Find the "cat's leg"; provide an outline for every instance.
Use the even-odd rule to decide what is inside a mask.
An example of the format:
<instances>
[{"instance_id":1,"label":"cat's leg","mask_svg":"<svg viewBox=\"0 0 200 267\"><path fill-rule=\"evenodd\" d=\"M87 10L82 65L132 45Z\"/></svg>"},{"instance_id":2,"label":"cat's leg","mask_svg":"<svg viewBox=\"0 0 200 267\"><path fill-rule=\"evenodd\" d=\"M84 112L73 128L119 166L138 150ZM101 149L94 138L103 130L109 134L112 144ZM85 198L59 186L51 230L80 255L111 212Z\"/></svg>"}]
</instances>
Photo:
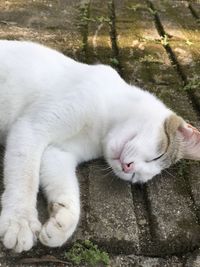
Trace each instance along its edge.
<instances>
[{"instance_id":1,"label":"cat's leg","mask_svg":"<svg viewBox=\"0 0 200 267\"><path fill-rule=\"evenodd\" d=\"M65 97L56 101L53 96L49 102L44 100L30 107L26 112L26 117L19 118L12 127L7 138L4 173L5 183L5 191L2 198L2 211L0 219L0 235L3 239L4 245L8 248L12 248L19 252L30 249L33 245L36 234L40 228L40 224L37 218L36 202L39 180L40 161L45 148L49 143L60 142L76 134L85 124L89 119L89 111L87 101L83 101L83 96L82 98L79 93L76 99L76 95ZM59 214L67 213L69 217L69 230L64 231L73 232L77 223L79 215L79 201L75 194L75 199L72 197L68 199L66 205L69 205L68 212L64 212L67 208L55 212ZM73 186L76 182L75 174L71 171L69 174L74 182L72 186L72 190L76 191L79 186ZM44 228L40 236L48 229L51 224L52 220L51 218ZM76 205L78 213L73 214L74 210ZM65 199L63 194L63 204L65 207ZM53 210L56 210L55 205ZM68 216L64 215L65 219Z\"/></svg>"},{"instance_id":2,"label":"cat's leg","mask_svg":"<svg viewBox=\"0 0 200 267\"><path fill-rule=\"evenodd\" d=\"M36 201L39 184L39 175L40 161L45 147L45 143L41 134L38 130L33 129L33 126L27 121L22 119L14 124L7 138L4 165L4 182L5 190L2 196L2 209L0 219L0 235L6 248L13 249L18 252L25 250L29 250L33 245L37 234L40 230L41 226L37 218Z\"/></svg>"},{"instance_id":3,"label":"cat's leg","mask_svg":"<svg viewBox=\"0 0 200 267\"><path fill-rule=\"evenodd\" d=\"M40 241L45 245L52 247L60 246L67 241L67 240L72 234L76 228L79 220L80 212L80 205L79 188L77 178L75 173L76 163L74 156L57 148L49 146L45 151L42 158L40 179L42 187L46 195L48 201L50 216L46 223L42 227L39 237Z\"/></svg>"}]
</instances>

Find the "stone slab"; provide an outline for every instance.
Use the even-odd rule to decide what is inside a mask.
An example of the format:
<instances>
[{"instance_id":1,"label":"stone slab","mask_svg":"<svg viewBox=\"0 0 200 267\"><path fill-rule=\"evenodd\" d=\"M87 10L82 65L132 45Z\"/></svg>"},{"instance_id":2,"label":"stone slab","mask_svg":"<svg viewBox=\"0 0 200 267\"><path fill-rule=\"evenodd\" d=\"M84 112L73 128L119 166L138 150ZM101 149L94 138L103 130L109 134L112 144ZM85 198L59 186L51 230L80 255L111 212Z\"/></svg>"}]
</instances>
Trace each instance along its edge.
<instances>
[{"instance_id":1,"label":"stone slab","mask_svg":"<svg viewBox=\"0 0 200 267\"><path fill-rule=\"evenodd\" d=\"M105 163L98 161L98 163L92 164L89 166L90 170L89 177L89 210L88 225L91 236L91 238L98 242L107 246L113 251L122 251L131 252L138 250L138 230L132 197L131 186L113 175L107 171L102 170L108 167Z\"/></svg>"},{"instance_id":2,"label":"stone slab","mask_svg":"<svg viewBox=\"0 0 200 267\"><path fill-rule=\"evenodd\" d=\"M114 267L196 267L199 265L189 265L185 266L182 259L175 256L174 256L170 258L158 258L154 257L150 258L141 256L131 255L121 255L119 256L111 256L110 258L110 262L109 266ZM10 267L14 266L19 267L29 267L27 266L36 267L45 267L66 266L73 267L77 266L67 262L62 264L61 262L40 262L39 260L37 264L37 259L36 257L36 262L34 262L34 258L30 259L30 263L26 263L20 264L20 261L18 261L10 259L1 259L0 262L0 266L3 267ZM82 262L79 266L84 267L88 267L88 265L83 263ZM106 266L104 265L96 265L99 266Z\"/></svg>"},{"instance_id":3,"label":"stone slab","mask_svg":"<svg viewBox=\"0 0 200 267\"><path fill-rule=\"evenodd\" d=\"M198 249L193 252L187 255L186 256L186 262L184 267L199 267L200 265L200 249Z\"/></svg>"},{"instance_id":4,"label":"stone slab","mask_svg":"<svg viewBox=\"0 0 200 267\"><path fill-rule=\"evenodd\" d=\"M154 83L154 78L150 76L151 68L147 71L143 71L143 66L146 65L151 62L152 68L152 73L157 64L159 60L160 55L156 52L151 53L151 45L156 45L155 40L159 40L159 36L154 26L154 22L149 14L145 1L133 0L135 1L114 1L115 5L116 21L116 26L117 38L119 50L119 56L122 67L123 73L124 78L128 81L139 85L147 88ZM141 21L141 14L144 17ZM162 52L161 55L162 58Z\"/></svg>"},{"instance_id":5,"label":"stone slab","mask_svg":"<svg viewBox=\"0 0 200 267\"><path fill-rule=\"evenodd\" d=\"M179 257L174 256L171 258L164 258L166 259L161 258L151 257L145 257L141 256L131 255L125 256L127 255L120 255L122 256L117 256L112 258L111 262L111 266L114 267L184 267L184 265L182 259L177 258ZM192 267L194 266L189 266Z\"/></svg>"},{"instance_id":6,"label":"stone slab","mask_svg":"<svg viewBox=\"0 0 200 267\"><path fill-rule=\"evenodd\" d=\"M20 0L18 1L1 1L0 6L0 38L3 39L28 40L38 42L59 50L66 54L80 59L80 56L82 48L82 35L79 28L80 16L80 6L83 0L74 0L76 1L69 0L65 1L61 0L56 1L46 0L48 1L37 0L33 1L29 0L29 1Z\"/></svg>"},{"instance_id":7,"label":"stone slab","mask_svg":"<svg viewBox=\"0 0 200 267\"><path fill-rule=\"evenodd\" d=\"M199 81L200 61L200 27L198 21L194 17L188 7L188 2L184 1L171 1L173 0L166 1L162 1L158 0L153 2L154 6L158 13L162 24L164 28L166 33L170 36L167 40L171 47L183 71L186 76L188 81L191 85L188 90L188 94L195 98L196 106L197 104L200 111L200 99L199 86L197 85L195 89L191 86L196 82L196 85Z\"/></svg>"},{"instance_id":8,"label":"stone slab","mask_svg":"<svg viewBox=\"0 0 200 267\"><path fill-rule=\"evenodd\" d=\"M88 24L88 54L87 61L88 63L97 64L95 63L111 64L112 62L112 52L110 34L110 22L108 6L108 1L95 0L91 0L90 3L90 16Z\"/></svg>"},{"instance_id":9,"label":"stone slab","mask_svg":"<svg viewBox=\"0 0 200 267\"><path fill-rule=\"evenodd\" d=\"M190 10L194 18L197 19L198 24L199 23L200 13L200 2L198 1L188 1L188 3L187 3Z\"/></svg>"},{"instance_id":10,"label":"stone slab","mask_svg":"<svg viewBox=\"0 0 200 267\"><path fill-rule=\"evenodd\" d=\"M184 176L181 176L180 169L174 170L175 166L162 173L161 177L157 177L150 182L147 186L149 205L151 216L152 238L153 238L156 250L159 250L159 253L164 255L168 254L183 253L195 248L200 243L198 219L194 210L192 201L187 190L187 184L184 180Z\"/></svg>"}]
</instances>

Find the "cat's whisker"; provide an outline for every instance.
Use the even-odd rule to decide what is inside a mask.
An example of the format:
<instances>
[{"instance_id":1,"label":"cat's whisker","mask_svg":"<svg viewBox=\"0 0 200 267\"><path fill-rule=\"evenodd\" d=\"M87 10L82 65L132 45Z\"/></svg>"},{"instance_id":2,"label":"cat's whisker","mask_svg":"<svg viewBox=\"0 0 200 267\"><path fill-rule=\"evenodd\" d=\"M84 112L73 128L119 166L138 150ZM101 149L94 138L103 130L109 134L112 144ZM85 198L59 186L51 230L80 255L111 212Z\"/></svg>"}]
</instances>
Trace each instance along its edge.
<instances>
[{"instance_id":1,"label":"cat's whisker","mask_svg":"<svg viewBox=\"0 0 200 267\"><path fill-rule=\"evenodd\" d=\"M111 170L113 168L110 166L105 167L107 168L103 168L100 170L104 171Z\"/></svg>"},{"instance_id":2,"label":"cat's whisker","mask_svg":"<svg viewBox=\"0 0 200 267\"><path fill-rule=\"evenodd\" d=\"M112 186L113 183L115 183L115 179L113 177L110 181L109 186ZM115 195L118 193L114 194Z\"/></svg>"},{"instance_id":3,"label":"cat's whisker","mask_svg":"<svg viewBox=\"0 0 200 267\"><path fill-rule=\"evenodd\" d=\"M111 167L101 168L101 166L97 166L95 165L93 166L99 170L99 171L106 172L110 170L112 170L112 168Z\"/></svg>"},{"instance_id":4,"label":"cat's whisker","mask_svg":"<svg viewBox=\"0 0 200 267\"><path fill-rule=\"evenodd\" d=\"M104 177L109 176L107 175L113 174L113 170L112 169L104 175L102 176Z\"/></svg>"},{"instance_id":5,"label":"cat's whisker","mask_svg":"<svg viewBox=\"0 0 200 267\"><path fill-rule=\"evenodd\" d=\"M103 175L103 177L106 177L112 174L112 171L109 172Z\"/></svg>"},{"instance_id":6,"label":"cat's whisker","mask_svg":"<svg viewBox=\"0 0 200 267\"><path fill-rule=\"evenodd\" d=\"M93 167L98 167L102 169L103 168L110 167L106 164L102 164L92 163L89 165Z\"/></svg>"},{"instance_id":7,"label":"cat's whisker","mask_svg":"<svg viewBox=\"0 0 200 267\"><path fill-rule=\"evenodd\" d=\"M162 170L165 172L171 176L171 177L176 178L175 176L168 171L166 170Z\"/></svg>"}]
</instances>

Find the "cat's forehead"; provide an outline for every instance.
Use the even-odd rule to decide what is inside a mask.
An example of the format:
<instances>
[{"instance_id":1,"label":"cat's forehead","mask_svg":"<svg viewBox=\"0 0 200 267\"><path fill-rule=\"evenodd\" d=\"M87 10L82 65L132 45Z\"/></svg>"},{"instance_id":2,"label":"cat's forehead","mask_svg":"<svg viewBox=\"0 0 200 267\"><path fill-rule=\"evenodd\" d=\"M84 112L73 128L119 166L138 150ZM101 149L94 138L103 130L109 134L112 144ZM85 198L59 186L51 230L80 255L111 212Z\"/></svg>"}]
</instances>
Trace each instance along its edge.
<instances>
[{"instance_id":1,"label":"cat's forehead","mask_svg":"<svg viewBox=\"0 0 200 267\"><path fill-rule=\"evenodd\" d=\"M178 137L177 136L177 132L178 128L183 121L182 118L181 118L174 114L172 114L166 118L160 129L159 137L158 139L159 141L158 146L158 150L162 153L164 153L174 162L178 160L180 155L180 141Z\"/></svg>"},{"instance_id":2,"label":"cat's forehead","mask_svg":"<svg viewBox=\"0 0 200 267\"><path fill-rule=\"evenodd\" d=\"M173 150L176 150L179 143L177 139L174 137L176 137L176 133L179 123L180 125L181 118L175 115L171 114L159 122L155 123L151 122L147 123L144 126L139 132L139 133L136 139L136 145L141 148L145 151L151 153L167 153L172 154Z\"/></svg>"},{"instance_id":3,"label":"cat's forehead","mask_svg":"<svg viewBox=\"0 0 200 267\"><path fill-rule=\"evenodd\" d=\"M161 145L161 143L164 145L164 143L163 141L161 142L161 140L164 140L166 139L164 134L162 135L160 134L160 130L158 126L152 125L154 126L148 127L147 124L145 128L144 126L143 129L139 131L137 135L133 140L133 145L140 155L146 158L151 158L152 154L154 156L156 156L160 149Z\"/></svg>"}]
</instances>

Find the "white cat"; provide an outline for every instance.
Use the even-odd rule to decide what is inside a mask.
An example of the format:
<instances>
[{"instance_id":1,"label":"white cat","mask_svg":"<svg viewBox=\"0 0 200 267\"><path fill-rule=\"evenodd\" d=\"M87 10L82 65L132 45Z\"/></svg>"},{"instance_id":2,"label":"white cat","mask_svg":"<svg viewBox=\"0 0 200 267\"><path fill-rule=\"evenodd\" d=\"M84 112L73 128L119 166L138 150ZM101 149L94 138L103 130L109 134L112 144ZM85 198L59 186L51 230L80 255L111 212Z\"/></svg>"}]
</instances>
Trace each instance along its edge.
<instances>
[{"instance_id":1,"label":"white cat","mask_svg":"<svg viewBox=\"0 0 200 267\"><path fill-rule=\"evenodd\" d=\"M79 163L99 157L103 155L116 174L122 179L133 182L145 182L164 169L181 158L187 158L200 159L200 136L198 131L185 123L183 119L177 116L154 96L123 81L115 70L108 66L102 65L91 66L77 62L55 51L40 45L28 42L8 41L0 41L0 138L2 143L6 148L4 166L4 179L5 189L2 199L2 210L0 220L0 233L5 247L19 252L31 249L38 234L41 242L50 247L61 246L72 235L79 221L80 211L79 188L75 171L76 167ZM39 183L45 192L50 208L50 218L42 227L37 217L36 202Z\"/></svg>"}]
</instances>

